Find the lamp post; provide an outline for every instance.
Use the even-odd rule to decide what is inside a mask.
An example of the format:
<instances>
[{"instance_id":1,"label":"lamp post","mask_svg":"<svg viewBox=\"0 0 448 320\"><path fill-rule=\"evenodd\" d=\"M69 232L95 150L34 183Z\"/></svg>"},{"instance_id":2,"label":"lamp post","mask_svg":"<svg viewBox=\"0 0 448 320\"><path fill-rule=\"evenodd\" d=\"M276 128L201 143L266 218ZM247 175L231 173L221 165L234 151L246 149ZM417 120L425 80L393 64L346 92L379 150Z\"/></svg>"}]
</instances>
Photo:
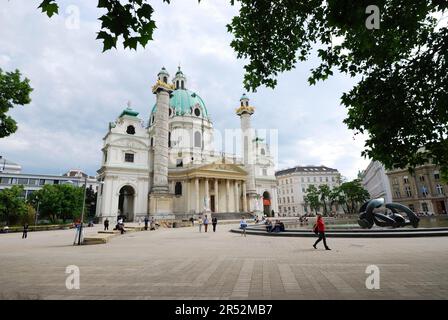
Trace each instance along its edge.
<instances>
[{"instance_id":1,"label":"lamp post","mask_svg":"<svg viewBox=\"0 0 448 320\"><path fill-rule=\"evenodd\" d=\"M79 230L78 241L78 245L81 245L81 241L83 225L84 214L85 206L86 193L87 185L87 174L85 177L84 184L83 201L81 216L81 220Z\"/></svg>"}]
</instances>

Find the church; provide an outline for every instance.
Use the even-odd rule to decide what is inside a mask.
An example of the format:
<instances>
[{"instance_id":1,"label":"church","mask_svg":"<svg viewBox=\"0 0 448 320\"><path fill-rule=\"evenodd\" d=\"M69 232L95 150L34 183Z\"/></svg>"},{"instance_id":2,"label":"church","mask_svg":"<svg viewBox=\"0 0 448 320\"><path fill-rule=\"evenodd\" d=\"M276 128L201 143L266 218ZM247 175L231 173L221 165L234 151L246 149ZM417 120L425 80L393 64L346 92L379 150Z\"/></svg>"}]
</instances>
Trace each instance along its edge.
<instances>
[{"instance_id":1,"label":"church","mask_svg":"<svg viewBox=\"0 0 448 320\"><path fill-rule=\"evenodd\" d=\"M183 220L206 215L210 218L215 216L219 219L237 219L244 215L248 218L257 215L277 215L277 191L274 162L269 146L264 139L258 137L251 125L251 118L255 111L246 94L242 95L234 114L241 119L235 139L241 146L241 157L215 150L213 123L203 99L195 92L188 89L187 78L179 67L172 80L166 69L162 67L152 88L156 101L146 122L129 106L122 111L115 122L111 122L103 141L101 168L97 171L100 185L97 198L96 214L100 222L108 218L113 224L120 215L127 221L136 221L147 216L162 220L172 219Z\"/></svg>"}]
</instances>

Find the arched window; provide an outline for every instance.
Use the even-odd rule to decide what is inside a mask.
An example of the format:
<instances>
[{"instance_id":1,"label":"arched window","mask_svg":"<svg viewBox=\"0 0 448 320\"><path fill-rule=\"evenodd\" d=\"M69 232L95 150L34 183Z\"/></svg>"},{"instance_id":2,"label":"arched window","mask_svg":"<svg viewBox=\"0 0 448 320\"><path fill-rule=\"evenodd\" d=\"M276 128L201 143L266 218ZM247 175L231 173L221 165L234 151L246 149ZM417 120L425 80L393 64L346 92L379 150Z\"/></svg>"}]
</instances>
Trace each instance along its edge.
<instances>
[{"instance_id":1,"label":"arched window","mask_svg":"<svg viewBox=\"0 0 448 320\"><path fill-rule=\"evenodd\" d=\"M194 146L200 148L202 145L202 140L201 133L198 131L196 131L194 135Z\"/></svg>"},{"instance_id":2,"label":"arched window","mask_svg":"<svg viewBox=\"0 0 448 320\"><path fill-rule=\"evenodd\" d=\"M154 146L154 139L152 136L150 142L151 147Z\"/></svg>"},{"instance_id":3,"label":"arched window","mask_svg":"<svg viewBox=\"0 0 448 320\"><path fill-rule=\"evenodd\" d=\"M168 81L167 77L163 77L163 82L167 83Z\"/></svg>"},{"instance_id":4,"label":"arched window","mask_svg":"<svg viewBox=\"0 0 448 320\"><path fill-rule=\"evenodd\" d=\"M179 80L177 80L176 83L176 89L179 89Z\"/></svg>"},{"instance_id":5,"label":"arched window","mask_svg":"<svg viewBox=\"0 0 448 320\"><path fill-rule=\"evenodd\" d=\"M241 106L244 106L243 101L241 101Z\"/></svg>"},{"instance_id":6,"label":"arched window","mask_svg":"<svg viewBox=\"0 0 448 320\"><path fill-rule=\"evenodd\" d=\"M246 106L249 106L248 101L246 101Z\"/></svg>"},{"instance_id":7,"label":"arched window","mask_svg":"<svg viewBox=\"0 0 448 320\"><path fill-rule=\"evenodd\" d=\"M260 151L261 155L265 155L265 149L263 148L262 147Z\"/></svg>"},{"instance_id":8,"label":"arched window","mask_svg":"<svg viewBox=\"0 0 448 320\"><path fill-rule=\"evenodd\" d=\"M131 125L129 125L126 130L126 133L129 134L134 135L135 133L135 127Z\"/></svg>"},{"instance_id":9,"label":"arched window","mask_svg":"<svg viewBox=\"0 0 448 320\"><path fill-rule=\"evenodd\" d=\"M170 107L169 109L169 117L171 117L173 113L172 109Z\"/></svg>"},{"instance_id":10,"label":"arched window","mask_svg":"<svg viewBox=\"0 0 448 320\"><path fill-rule=\"evenodd\" d=\"M182 79L181 84L181 89L184 89L184 82Z\"/></svg>"},{"instance_id":11,"label":"arched window","mask_svg":"<svg viewBox=\"0 0 448 320\"><path fill-rule=\"evenodd\" d=\"M180 182L176 182L175 187L175 195L182 195L182 183Z\"/></svg>"},{"instance_id":12,"label":"arched window","mask_svg":"<svg viewBox=\"0 0 448 320\"><path fill-rule=\"evenodd\" d=\"M195 108L194 111L194 113L198 118L201 114L200 109L199 108Z\"/></svg>"},{"instance_id":13,"label":"arched window","mask_svg":"<svg viewBox=\"0 0 448 320\"><path fill-rule=\"evenodd\" d=\"M168 132L168 146L170 149L171 145L171 132Z\"/></svg>"}]
</instances>

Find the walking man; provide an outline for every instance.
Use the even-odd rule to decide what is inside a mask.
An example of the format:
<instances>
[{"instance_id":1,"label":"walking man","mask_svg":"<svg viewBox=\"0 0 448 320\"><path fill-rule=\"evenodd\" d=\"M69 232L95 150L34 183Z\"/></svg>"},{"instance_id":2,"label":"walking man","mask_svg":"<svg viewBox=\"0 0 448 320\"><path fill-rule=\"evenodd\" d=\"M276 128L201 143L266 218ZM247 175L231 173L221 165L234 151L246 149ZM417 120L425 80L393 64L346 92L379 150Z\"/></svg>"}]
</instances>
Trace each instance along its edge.
<instances>
[{"instance_id":1,"label":"walking man","mask_svg":"<svg viewBox=\"0 0 448 320\"><path fill-rule=\"evenodd\" d=\"M148 230L148 225L149 221L148 216L145 216L144 221L144 229L147 230Z\"/></svg>"},{"instance_id":2,"label":"walking man","mask_svg":"<svg viewBox=\"0 0 448 320\"><path fill-rule=\"evenodd\" d=\"M108 230L109 226L109 221L107 217L106 220L104 222L104 231Z\"/></svg>"},{"instance_id":3,"label":"walking man","mask_svg":"<svg viewBox=\"0 0 448 320\"><path fill-rule=\"evenodd\" d=\"M212 219L213 232L216 232L217 219L218 218L214 217Z\"/></svg>"},{"instance_id":4,"label":"walking man","mask_svg":"<svg viewBox=\"0 0 448 320\"><path fill-rule=\"evenodd\" d=\"M316 245L322 240L323 240L324 246L326 250L331 250L327 245L326 241L325 232L325 226L323 218L322 220L322 216L319 212L317 215L317 219L315 227L314 227L317 232L318 236L318 238L314 244L313 246L316 250L317 249Z\"/></svg>"},{"instance_id":5,"label":"walking man","mask_svg":"<svg viewBox=\"0 0 448 320\"><path fill-rule=\"evenodd\" d=\"M22 239L27 238L28 229L29 227L28 223L25 223L23 227L23 230Z\"/></svg>"}]
</instances>

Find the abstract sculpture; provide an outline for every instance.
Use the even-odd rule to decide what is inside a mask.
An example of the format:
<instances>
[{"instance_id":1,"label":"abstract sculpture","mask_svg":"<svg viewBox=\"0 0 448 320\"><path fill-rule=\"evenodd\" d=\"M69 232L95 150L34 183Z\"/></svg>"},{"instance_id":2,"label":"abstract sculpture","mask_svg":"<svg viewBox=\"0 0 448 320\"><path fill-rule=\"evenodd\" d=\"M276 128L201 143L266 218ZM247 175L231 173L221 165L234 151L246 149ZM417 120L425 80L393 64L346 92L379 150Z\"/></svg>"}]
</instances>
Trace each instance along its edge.
<instances>
[{"instance_id":1,"label":"abstract sculpture","mask_svg":"<svg viewBox=\"0 0 448 320\"><path fill-rule=\"evenodd\" d=\"M394 227L392 228L402 227L407 225L411 225L415 228L417 228L420 220L417 216L412 210L405 206L401 204L397 203L383 203L385 202L383 198L377 198L379 199L374 199L367 202L362 205L359 211L360 213L358 223L362 228L372 228L374 224L380 227ZM386 209L386 213L388 209L392 212L389 215L377 212L374 212L374 209L382 207L383 205ZM400 211L405 213L407 217L407 220L399 213Z\"/></svg>"}]
</instances>

